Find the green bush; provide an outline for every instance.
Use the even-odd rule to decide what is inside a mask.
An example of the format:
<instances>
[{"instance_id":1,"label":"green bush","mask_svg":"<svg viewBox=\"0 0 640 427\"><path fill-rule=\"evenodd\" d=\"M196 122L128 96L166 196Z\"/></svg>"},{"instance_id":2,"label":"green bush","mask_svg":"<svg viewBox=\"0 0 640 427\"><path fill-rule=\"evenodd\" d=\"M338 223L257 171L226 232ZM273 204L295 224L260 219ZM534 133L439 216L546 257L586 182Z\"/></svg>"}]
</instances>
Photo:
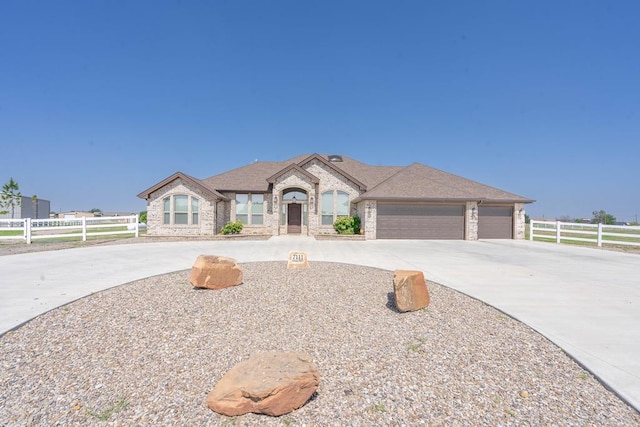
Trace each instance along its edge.
<instances>
[{"instance_id":1,"label":"green bush","mask_svg":"<svg viewBox=\"0 0 640 427\"><path fill-rule=\"evenodd\" d=\"M243 227L243 226L242 222L238 220L238 221L233 222L229 222L221 229L221 233L225 235L232 234L238 234L242 231Z\"/></svg>"},{"instance_id":2,"label":"green bush","mask_svg":"<svg viewBox=\"0 0 640 427\"><path fill-rule=\"evenodd\" d=\"M334 222L333 226L336 231L340 234L354 234L354 218L349 216L350 217L340 217Z\"/></svg>"},{"instance_id":3,"label":"green bush","mask_svg":"<svg viewBox=\"0 0 640 427\"><path fill-rule=\"evenodd\" d=\"M139 213L139 222L142 223L147 223L147 211L143 211Z\"/></svg>"},{"instance_id":4,"label":"green bush","mask_svg":"<svg viewBox=\"0 0 640 427\"><path fill-rule=\"evenodd\" d=\"M361 224L361 220L359 216L358 215L354 215L356 216L353 216L353 228L354 234L360 234Z\"/></svg>"}]
</instances>

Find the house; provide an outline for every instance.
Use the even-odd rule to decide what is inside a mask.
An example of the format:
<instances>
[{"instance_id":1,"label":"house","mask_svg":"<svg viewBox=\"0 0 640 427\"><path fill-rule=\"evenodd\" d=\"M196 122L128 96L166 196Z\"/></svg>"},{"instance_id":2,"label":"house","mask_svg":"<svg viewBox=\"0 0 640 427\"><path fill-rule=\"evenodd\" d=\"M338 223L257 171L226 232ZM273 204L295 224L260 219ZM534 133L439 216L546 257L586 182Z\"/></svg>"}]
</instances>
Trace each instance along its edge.
<instances>
[{"instance_id":1,"label":"house","mask_svg":"<svg viewBox=\"0 0 640 427\"><path fill-rule=\"evenodd\" d=\"M344 156L312 154L299 156L280 162L256 162L204 179L197 179L179 171L137 195L147 201L148 235L215 235L227 222L239 220L244 224L243 234L267 234L271 235L298 234L306 235L335 234L332 224L338 217L352 215L360 216L366 239L461 239L472 240L488 238L523 239L525 230L524 206L533 200L473 181L418 163L407 166L372 166Z\"/></svg>"},{"instance_id":2,"label":"house","mask_svg":"<svg viewBox=\"0 0 640 427\"><path fill-rule=\"evenodd\" d=\"M11 208L6 209L10 212L0 215L0 219L23 219L27 218L36 219L42 219L49 218L50 210L50 201L21 195L19 204L13 207L13 211Z\"/></svg>"}]
</instances>

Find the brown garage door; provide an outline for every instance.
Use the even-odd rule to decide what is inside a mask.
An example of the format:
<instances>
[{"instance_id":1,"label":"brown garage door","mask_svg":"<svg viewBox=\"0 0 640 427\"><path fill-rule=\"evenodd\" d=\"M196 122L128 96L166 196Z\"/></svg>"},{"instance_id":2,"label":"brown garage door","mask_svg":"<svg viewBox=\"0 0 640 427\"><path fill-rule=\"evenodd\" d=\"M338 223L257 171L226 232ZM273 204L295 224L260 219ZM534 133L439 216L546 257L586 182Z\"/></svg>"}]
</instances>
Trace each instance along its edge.
<instances>
[{"instance_id":1,"label":"brown garage door","mask_svg":"<svg viewBox=\"0 0 640 427\"><path fill-rule=\"evenodd\" d=\"M382 239L464 239L464 207L460 205L437 205L406 203L378 203L377 216L377 238Z\"/></svg>"},{"instance_id":2,"label":"brown garage door","mask_svg":"<svg viewBox=\"0 0 640 427\"><path fill-rule=\"evenodd\" d=\"M481 239L511 239L513 236L513 215L512 217L513 208L508 206L480 206L478 210L478 237Z\"/></svg>"}]
</instances>

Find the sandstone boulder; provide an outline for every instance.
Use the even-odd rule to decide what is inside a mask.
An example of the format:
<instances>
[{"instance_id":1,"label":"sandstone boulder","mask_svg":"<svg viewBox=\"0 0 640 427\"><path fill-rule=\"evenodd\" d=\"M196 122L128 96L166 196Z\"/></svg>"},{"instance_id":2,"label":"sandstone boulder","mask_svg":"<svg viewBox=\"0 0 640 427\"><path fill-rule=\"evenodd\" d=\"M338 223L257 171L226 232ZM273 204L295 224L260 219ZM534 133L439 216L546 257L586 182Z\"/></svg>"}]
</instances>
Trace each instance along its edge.
<instances>
[{"instance_id":1,"label":"sandstone boulder","mask_svg":"<svg viewBox=\"0 0 640 427\"><path fill-rule=\"evenodd\" d=\"M419 310L429 305L430 297L424 276L421 271L407 270L396 270L394 273L394 291L396 306L400 312L405 312Z\"/></svg>"},{"instance_id":2,"label":"sandstone boulder","mask_svg":"<svg viewBox=\"0 0 640 427\"><path fill-rule=\"evenodd\" d=\"M246 361L241 362L228 371L209 394L207 398L207 404L209 408L218 413L228 416L236 416L248 413L254 413L278 416L288 413L302 406L315 392L319 383L319 374L309 355L297 352L267 352L254 355Z\"/></svg>"},{"instance_id":3,"label":"sandstone boulder","mask_svg":"<svg viewBox=\"0 0 640 427\"><path fill-rule=\"evenodd\" d=\"M192 285L199 288L220 289L241 284L243 280L243 275L242 271L236 264L235 260L227 257L210 255L199 255L193 266L189 280Z\"/></svg>"}]
</instances>

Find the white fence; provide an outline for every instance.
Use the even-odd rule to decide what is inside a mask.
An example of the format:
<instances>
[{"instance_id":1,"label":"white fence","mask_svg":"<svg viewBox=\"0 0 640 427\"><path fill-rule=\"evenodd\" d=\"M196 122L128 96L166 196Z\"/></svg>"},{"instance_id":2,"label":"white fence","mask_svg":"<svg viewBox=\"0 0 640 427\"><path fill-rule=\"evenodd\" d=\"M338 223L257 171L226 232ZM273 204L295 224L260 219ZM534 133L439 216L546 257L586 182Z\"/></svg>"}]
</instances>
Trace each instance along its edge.
<instances>
[{"instance_id":1,"label":"white fence","mask_svg":"<svg viewBox=\"0 0 640 427\"><path fill-rule=\"evenodd\" d=\"M0 219L0 240L22 240L29 244L38 239L74 239L81 237L82 241L86 241L88 236L122 235L127 234L139 237L140 229L138 215L131 216L99 217L68 219Z\"/></svg>"},{"instance_id":2,"label":"white fence","mask_svg":"<svg viewBox=\"0 0 640 427\"><path fill-rule=\"evenodd\" d=\"M615 245L621 245L640 246L640 226L620 226L596 224L569 223L558 221L537 221L531 220L529 239L534 240L554 241L558 243L565 241L572 241L593 243L600 247L604 244Z\"/></svg>"}]
</instances>

